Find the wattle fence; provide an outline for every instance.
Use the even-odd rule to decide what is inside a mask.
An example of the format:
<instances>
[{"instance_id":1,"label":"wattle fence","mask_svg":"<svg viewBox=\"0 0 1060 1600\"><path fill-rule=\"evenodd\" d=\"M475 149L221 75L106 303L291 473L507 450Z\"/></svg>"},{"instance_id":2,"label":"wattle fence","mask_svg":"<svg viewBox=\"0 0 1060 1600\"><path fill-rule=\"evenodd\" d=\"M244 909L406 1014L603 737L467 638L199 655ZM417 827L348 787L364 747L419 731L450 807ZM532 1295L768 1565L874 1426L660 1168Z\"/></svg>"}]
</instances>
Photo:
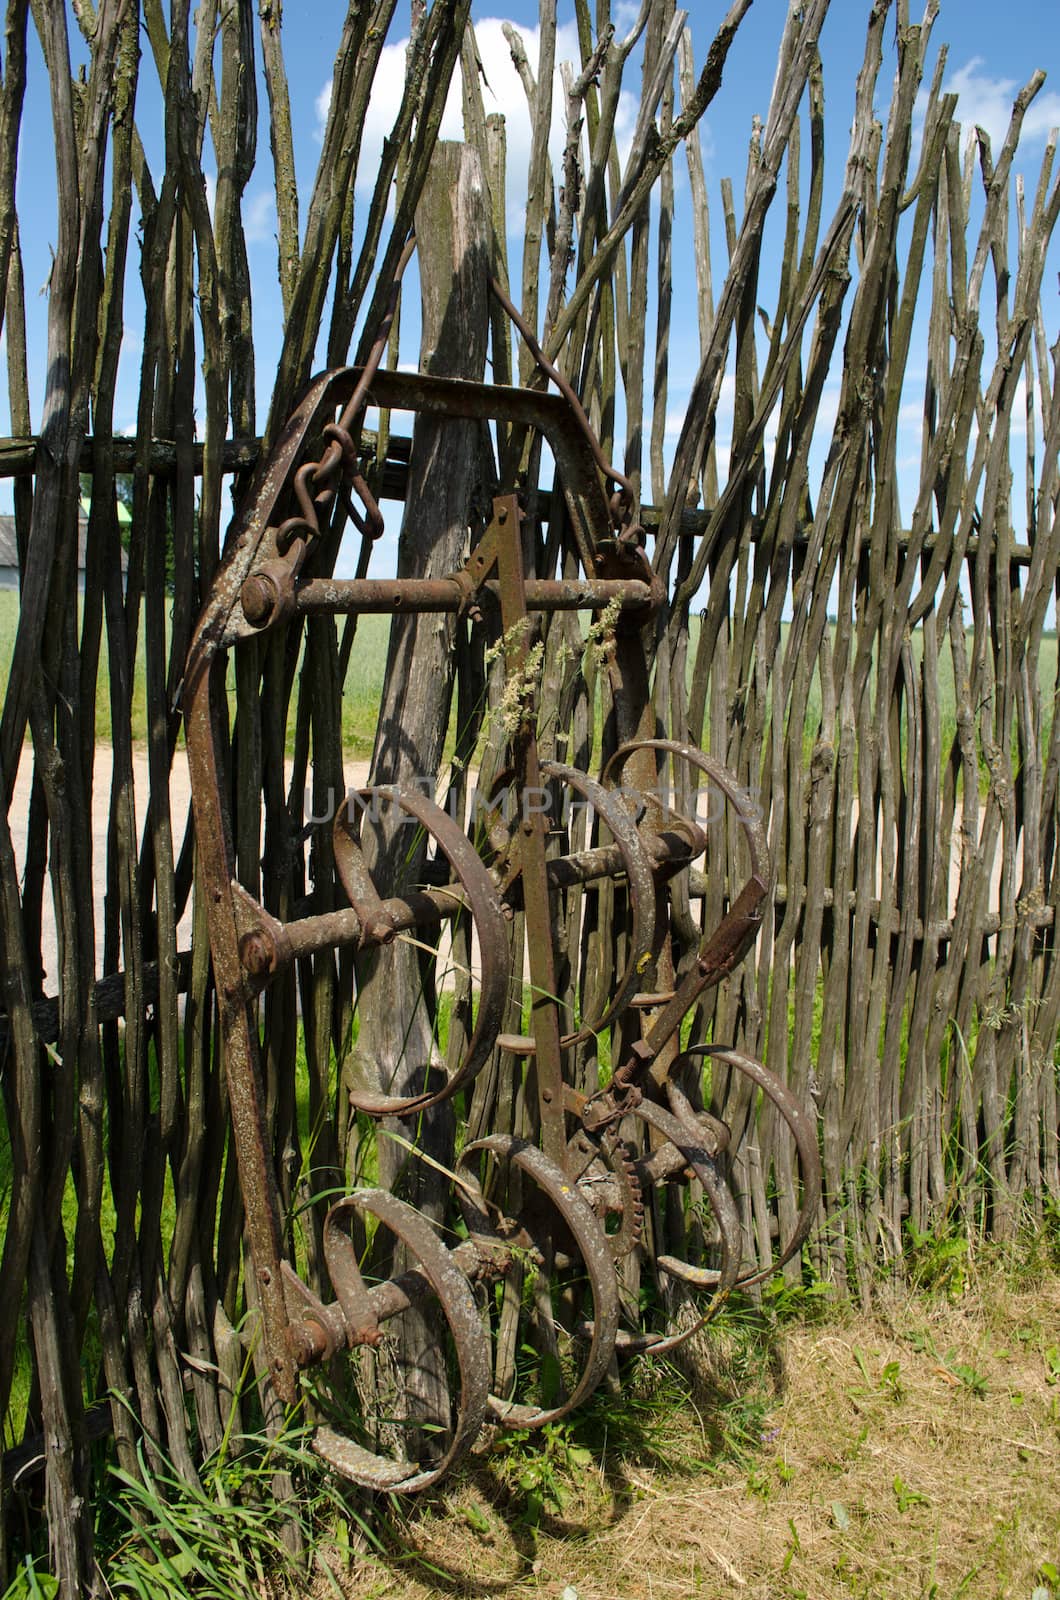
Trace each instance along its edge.
<instances>
[{"instance_id":1,"label":"wattle fence","mask_svg":"<svg viewBox=\"0 0 1060 1600\"><path fill-rule=\"evenodd\" d=\"M651 6L643 36L597 35L580 0L581 76L564 77L564 171L549 163L555 7L545 4L541 69L522 68L534 125L519 308L582 396L605 445L640 487L650 559L670 598L653 638L655 709L667 734L699 743L734 770L762 812L774 863L773 906L754 954L711 998L693 1031L759 1055L816 1112L826 1181L818 1228L789 1278L808 1272L866 1296L883 1263L899 1271L904 1245L943 1228L1001 1236L1060 1207L1057 1041L1060 1019L1056 594L1060 591L1060 364L1041 290L1060 205L1051 137L1033 194L1012 173L1021 123L1042 75L1020 94L1003 148L963 138L924 24L900 17L897 71L884 124L873 118L890 5L871 7L846 173L828 212L819 36L825 0L792 8L768 121L754 130L743 195L721 186L729 260L713 273L699 119L719 87L727 47L750 1L735 4L697 75L690 37L670 0ZM13 479L22 599L0 728L4 1244L0 1267L0 1410L6 1418L0 1573L44 1502L55 1565L71 1595L90 1582L94 1436L109 1430L118 1462L135 1474L141 1423L149 1455L189 1477L230 1427L257 1421L243 1378L252 1297L193 833L170 809L185 657L202 596L219 562L230 505L289 414L323 344L330 366L363 356L422 197L449 79L462 74L466 133L486 199L492 274L509 284L503 117L485 115L466 0L414 7L405 92L370 205L352 216L360 129L395 3L349 6L316 182L300 221L278 2L221 7L216 65L183 7L109 0L77 6L91 61L83 83L73 77L63 6L33 8L51 80L59 200L44 411L33 425L15 183L25 75L27 0L10 0L0 116L0 275L13 437L0 443L0 471ZM354 636L316 618L301 639L243 651L230 691L230 790L241 879L277 909L338 892L327 849L301 836L305 813L342 788L341 694ZM319 1202L365 1160L346 1093L353 1011L352 960L309 957L261 1003L265 1092L277 1179L310 1277L318 1260ZM253 97L260 77L269 95L286 334L268 422L258 428L242 197L256 161ZM753 1257L766 1265L796 1202L792 1149L768 1110L719 1073L712 1103L744 1137L732 1176ZM555 618L541 668L553 749L592 772L607 752L607 678L571 617ZM673 281L677 163L693 215L700 367L671 456L667 431ZM112 408L135 217L142 225L143 355L136 439L114 437ZM681 915L715 923L745 874L741 829L710 811L708 852ZM623 933L603 896L593 917L572 917L567 988L573 1005L615 969ZM485 642L462 618L453 639L452 701L460 719L489 695ZM411 450L385 423L363 446L375 493L405 498ZM137 125L138 75L152 70L165 90L165 169L152 174ZM501 1128L521 1114L511 1058L483 1072L473 1119ZM99 681L109 694L110 795L105 832L92 827ZM618 91L644 53L644 104L622 166L614 133ZM145 659L149 803L136 803L133 704L139 655ZM533 364L494 316L489 349L495 381L531 381ZM540 576L562 573L564 555L528 461ZM761 311L763 228L772 207L787 209L769 313ZM14 855L10 796L33 763L24 855ZM77 595L79 475L92 476L83 595ZM43 986L45 905L57 930L58 984ZM114 484L133 479L126 573ZM337 513L317 560L329 571L346 527ZM576 1062L581 1084L599 1081L596 1045ZM208 205L203 141L220 176Z\"/></svg>"}]
</instances>

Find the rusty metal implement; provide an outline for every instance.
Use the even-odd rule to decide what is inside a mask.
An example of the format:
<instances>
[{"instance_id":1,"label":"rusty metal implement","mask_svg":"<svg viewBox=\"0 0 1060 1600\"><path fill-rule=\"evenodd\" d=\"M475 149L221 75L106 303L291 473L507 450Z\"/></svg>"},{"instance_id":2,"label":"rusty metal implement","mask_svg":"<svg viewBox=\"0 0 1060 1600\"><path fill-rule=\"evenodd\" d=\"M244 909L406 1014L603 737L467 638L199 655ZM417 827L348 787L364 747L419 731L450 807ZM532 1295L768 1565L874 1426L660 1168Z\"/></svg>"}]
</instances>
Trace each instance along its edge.
<instances>
[{"instance_id":1,"label":"rusty metal implement","mask_svg":"<svg viewBox=\"0 0 1060 1600\"><path fill-rule=\"evenodd\" d=\"M693 745L657 736L641 632L666 599L642 551L632 484L607 462L577 398L520 322L543 379L559 383L558 395L383 370L382 363L398 287L367 365L316 377L269 455L257 466L193 637L182 687L201 889L204 893L235 1147L269 1381L283 1403L295 1403L305 1368L387 1360L402 1315L425 1306L448 1360L450 1411L413 1453L369 1417L320 1417L314 1446L335 1471L368 1489L417 1492L439 1481L487 1426L536 1428L559 1419L590 1396L618 1353L671 1350L708 1324L735 1287L753 1284L798 1254L818 1213L821 1179L814 1120L767 1067L720 1043L680 1045L681 1023L703 993L732 972L753 945L770 892L771 868L760 818L733 775ZM332 827L338 909L281 920L237 881L228 798L225 668L242 643L321 614L440 612L491 618L509 680L525 674L534 632L570 609L617 616L607 672L614 715L609 757L598 777L540 753L534 683L524 683L499 782L517 801L506 823L498 802L483 854L479 834L416 788L364 788L347 794ZM358 1187L329 1207L320 1227L321 1262L333 1299L301 1279L288 1252L260 1061L258 997L290 963L324 950L378 948L404 932L423 934L465 917L477 956L477 994L462 1051L450 1071L413 1094L353 1089L351 1110L369 1118L402 1118L415 1155L419 1115L447 1100L467 1122L479 1073L504 1050L520 1065L522 1120L457 1138L448 1215L433 1222L387 1189ZM557 465L552 515L561 514L580 572L555 578L526 570L520 498L511 479L462 566L441 579L369 579L341 580L312 572L323 519L341 504L369 547L383 523L362 471L360 434L367 405L507 425L509 443L540 435ZM730 1187L735 1155L730 1130L702 1105L704 1057L747 1080L789 1128L796 1148L800 1193L791 1197L794 1225L771 1266L744 1266L740 1211ZM704 828L660 803L655 787L665 762L681 762L722 794L743 831L751 871L717 927L685 940L676 974L657 994L640 990L674 967L669 887L708 846ZM557 932L567 897L613 881L628 911L617 978L580 1019L557 991ZM365 833L383 805L409 817L436 846L425 881L391 895L377 889ZM548 806L524 801L568 792L595 818L595 843L562 853ZM650 1219L675 1206L646 1205L653 1190L684 1198L691 1259L657 1247ZM524 969L508 937L514 919L525 927L529 982L523 1034L501 1032ZM586 1048L608 1031L615 1068L607 1082L579 1078ZM367 1262L388 1261L376 1235L394 1240L401 1265L372 1279ZM655 1295L631 1290L641 1264L655 1273Z\"/></svg>"}]
</instances>

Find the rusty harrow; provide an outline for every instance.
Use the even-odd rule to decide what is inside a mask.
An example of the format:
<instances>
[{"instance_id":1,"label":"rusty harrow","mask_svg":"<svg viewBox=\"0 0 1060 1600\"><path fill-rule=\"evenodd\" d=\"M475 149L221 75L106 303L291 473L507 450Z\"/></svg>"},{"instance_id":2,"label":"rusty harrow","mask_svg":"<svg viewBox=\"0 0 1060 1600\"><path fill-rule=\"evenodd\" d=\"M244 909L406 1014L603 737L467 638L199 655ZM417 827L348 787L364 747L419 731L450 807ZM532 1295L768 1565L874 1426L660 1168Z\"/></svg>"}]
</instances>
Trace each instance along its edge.
<instances>
[{"instance_id":1,"label":"rusty harrow","mask_svg":"<svg viewBox=\"0 0 1060 1600\"><path fill-rule=\"evenodd\" d=\"M342 1474L366 1487L413 1492L436 1482L469 1447L484 1424L534 1429L561 1417L589 1396L622 1351L669 1352L709 1322L734 1288L756 1282L798 1253L818 1206L820 1183L815 1125L780 1080L741 1052L708 1044L679 1049L680 1024L702 995L744 959L758 931L771 873L757 812L731 774L697 747L655 736L641 632L663 599L633 523L630 486L606 462L573 393L504 389L381 369L385 327L367 366L317 377L251 485L194 637L185 675L184 704L201 878L204 885L233 1127L265 1349L274 1390L288 1404L296 1399L299 1371L365 1348L380 1360L393 1325L414 1305L429 1312L448 1355L449 1416L411 1451L380 1452L378 1427L355 1438L337 1424L318 1427L315 1447ZM551 796L550 804L495 806L483 849L447 811L418 789L366 790L348 796L334 821L334 857L347 906L280 922L235 881L222 734L225 661L243 642L311 615L407 611L498 612L508 675L522 671L534 628L556 610L620 613L609 671L618 730L599 778L541 757L529 696L510 740L503 783L510 797ZM328 1209L321 1249L335 1299L323 1304L284 1257L283 1226L266 1125L255 1003L263 987L299 958L344 946L364 951L465 916L472 920L480 964L478 1000L462 1059L412 1096L356 1089L353 1107L371 1117L410 1119L467 1090L498 1050L523 1059L528 1139L497 1130L464 1142L453 1162L448 1232L386 1189L358 1187ZM553 453L582 577L542 579L524 571L521 503L512 492L494 498L491 521L461 568L444 579L383 581L312 576L314 539L339 495L368 541L381 522L359 466L360 427L368 404L539 431ZM745 1268L739 1210L726 1181L730 1130L701 1108L702 1061L707 1056L763 1092L795 1141L801 1185L796 1222L766 1271ZM682 763L731 806L744 834L750 872L719 925L696 945L672 937L669 888L707 848L705 831L658 800L659 772ZM624 966L603 1013L574 1025L556 997L555 906L568 891L612 879L629 906ZM420 885L399 895L380 895L367 860L365 819L382 804L413 820L436 847ZM510 925L516 910L524 916L532 1000L527 1034L501 1034L514 973ZM554 802L566 791L596 815L598 843L557 856ZM570 1068L581 1043L609 1028L614 1069L606 1086L579 1093ZM699 1217L700 1263L657 1251L659 1217L676 1209ZM363 1243L373 1229L393 1236L403 1270L370 1284ZM654 1309L642 1313L637 1276L642 1259L654 1262ZM660 992L640 993L645 973Z\"/></svg>"}]
</instances>

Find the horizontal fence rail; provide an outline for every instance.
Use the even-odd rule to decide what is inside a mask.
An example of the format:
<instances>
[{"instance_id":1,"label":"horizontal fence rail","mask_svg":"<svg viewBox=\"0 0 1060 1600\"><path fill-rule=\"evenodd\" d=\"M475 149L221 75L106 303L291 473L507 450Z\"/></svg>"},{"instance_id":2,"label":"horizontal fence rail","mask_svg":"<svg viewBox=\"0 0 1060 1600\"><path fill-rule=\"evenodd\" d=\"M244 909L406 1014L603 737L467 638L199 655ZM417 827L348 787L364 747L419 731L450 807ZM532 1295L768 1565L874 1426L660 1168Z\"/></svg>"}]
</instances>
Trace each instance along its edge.
<instances>
[{"instance_id":1,"label":"horizontal fence rail","mask_svg":"<svg viewBox=\"0 0 1060 1600\"><path fill-rule=\"evenodd\" d=\"M400 435L388 435L380 474L381 499L404 503L408 495L408 464L413 440ZM1010 532L1004 536L972 534L965 543L963 559L967 561L977 556L981 546L989 553L1001 553L1013 567L1030 565L1034 547L1014 540ZM0 478L33 477L38 439L0 439ZM249 473L260 460L261 439L228 439L222 447L222 475ZM151 439L146 454L150 476L165 481L177 473L177 447L171 440ZM681 537L702 537L711 525L715 508L684 508L679 527ZM130 476L138 454L136 440L116 437L111 443L115 474ZM917 536L909 529L899 529L896 535L899 548L907 550L914 544L929 556L936 548L939 536L933 530ZM647 535L658 537L665 514L665 506L645 504L640 507L639 519ZM551 516L552 492L543 488L536 497L536 510L545 524ZM81 472L91 473L94 443L90 435L81 449ZM195 477L203 476L203 445L192 446L190 470ZM366 429L361 434L361 449L368 455L376 453L379 435ZM751 518L750 535L752 542L760 542L767 531L764 517ZM800 521L794 535L795 544L804 546L809 542L812 524Z\"/></svg>"}]
</instances>

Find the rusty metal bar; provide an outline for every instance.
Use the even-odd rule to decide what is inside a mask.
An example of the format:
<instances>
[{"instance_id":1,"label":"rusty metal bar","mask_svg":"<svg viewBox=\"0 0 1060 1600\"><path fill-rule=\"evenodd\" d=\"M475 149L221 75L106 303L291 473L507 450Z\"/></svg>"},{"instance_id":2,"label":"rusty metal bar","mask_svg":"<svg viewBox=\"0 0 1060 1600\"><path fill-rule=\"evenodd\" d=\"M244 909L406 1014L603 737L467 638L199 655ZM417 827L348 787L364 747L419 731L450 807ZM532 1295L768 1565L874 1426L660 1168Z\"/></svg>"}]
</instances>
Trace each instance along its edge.
<instances>
[{"instance_id":1,"label":"rusty metal bar","mask_svg":"<svg viewBox=\"0 0 1060 1600\"><path fill-rule=\"evenodd\" d=\"M353 1330L348 1328L341 1304L336 1301L314 1309L303 1321L292 1323L291 1344L294 1360L300 1368L309 1367L328 1358L336 1348L346 1343ZM366 1296L374 1322L380 1325L433 1297L434 1291L426 1273L416 1268L410 1268L396 1276L367 1289ZM492 1256L485 1247L485 1242L468 1239L449 1251L452 1261L470 1282L475 1283L504 1269L506 1263L500 1259L511 1254L499 1243Z\"/></svg>"},{"instance_id":2,"label":"rusty metal bar","mask_svg":"<svg viewBox=\"0 0 1060 1600\"><path fill-rule=\"evenodd\" d=\"M348 613L392 614L402 612L456 613L466 602L466 595L453 579L374 579L309 579L294 586L294 607L299 614ZM650 608L654 600L649 586L640 580L588 579L556 580L526 579L527 610L543 612L604 609L617 600L624 609ZM500 593L498 581L490 579L481 586L481 591L499 603Z\"/></svg>"},{"instance_id":3,"label":"rusty metal bar","mask_svg":"<svg viewBox=\"0 0 1060 1600\"><path fill-rule=\"evenodd\" d=\"M472 909L463 889L455 885L422 888L379 901L378 916L386 937L371 935L355 908L349 907L280 924L259 909L259 922L243 929L240 946L244 967L255 978L273 975L280 967L327 949L385 942L400 933L436 924ZM601 846L546 862L549 891L592 884L605 878L623 879L626 868L619 845ZM644 845L654 871L667 876L687 865L706 846L701 831L693 825L681 824L645 839ZM507 892L508 903L517 909L523 901L518 877Z\"/></svg>"},{"instance_id":4,"label":"rusty metal bar","mask_svg":"<svg viewBox=\"0 0 1060 1600\"><path fill-rule=\"evenodd\" d=\"M258 1053L257 1027L250 1019L233 897L226 891L232 877L228 830L221 802L220 763L212 698L216 659L206 643L193 650L185 700L185 722L197 845L202 871L232 1125L252 1260L263 1317L265 1343L271 1376L279 1397L286 1405L295 1402L295 1376L287 1339L288 1322L281 1271L283 1247L278 1190L271 1155ZM202 642L211 621L209 609L196 638Z\"/></svg>"}]
</instances>

